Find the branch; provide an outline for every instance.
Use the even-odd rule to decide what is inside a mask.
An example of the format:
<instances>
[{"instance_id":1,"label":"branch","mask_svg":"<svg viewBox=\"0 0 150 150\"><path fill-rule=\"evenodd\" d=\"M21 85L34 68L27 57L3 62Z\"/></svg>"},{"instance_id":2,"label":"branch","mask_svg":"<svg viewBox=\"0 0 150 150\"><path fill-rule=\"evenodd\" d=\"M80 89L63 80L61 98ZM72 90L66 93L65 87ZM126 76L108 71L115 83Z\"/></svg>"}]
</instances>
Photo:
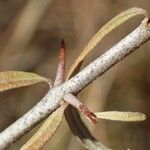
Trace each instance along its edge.
<instances>
[{"instance_id":1,"label":"branch","mask_svg":"<svg viewBox=\"0 0 150 150\"><path fill-rule=\"evenodd\" d=\"M58 107L59 107L59 103L61 99L65 94L70 93L74 93L78 92L101 75L121 60L138 48L143 44L150 39L150 34L149 19L145 18L143 22L132 32L118 43L114 46L111 49L101 56L94 61L72 78L61 85L56 87L52 88L40 102L24 115L1 133L0 136L0 148L3 149L7 147L12 143L18 139L28 131L32 129L37 123L41 121L50 114Z\"/></svg>"}]
</instances>

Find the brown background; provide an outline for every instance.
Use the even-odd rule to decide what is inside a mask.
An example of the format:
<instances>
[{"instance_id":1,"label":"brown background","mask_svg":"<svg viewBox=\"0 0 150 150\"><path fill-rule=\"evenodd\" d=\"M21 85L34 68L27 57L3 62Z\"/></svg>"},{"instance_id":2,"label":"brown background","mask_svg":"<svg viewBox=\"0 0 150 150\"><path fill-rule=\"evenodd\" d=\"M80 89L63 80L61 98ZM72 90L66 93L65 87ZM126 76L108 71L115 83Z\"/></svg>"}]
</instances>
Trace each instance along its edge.
<instances>
[{"instance_id":1,"label":"brown background","mask_svg":"<svg viewBox=\"0 0 150 150\"><path fill-rule=\"evenodd\" d=\"M0 71L11 70L18 70L31 71L52 79L54 79L57 65L59 46L61 38L65 39L67 50L67 57L66 72L73 61L79 54L89 40L98 30L98 29L113 17L122 11L132 7L140 7L149 11L150 1L148 0L81 0L53 0L43 12L41 9L35 10L40 0L30 0L34 3L33 7L28 0L0 0ZM150 149L150 121L149 117L150 95L150 43L146 43L145 45L111 69L101 77L97 79L94 83L87 87L79 96L93 111L115 110L126 111L139 111L145 113L148 117L146 121L137 123L124 123L100 120L98 125L94 126L92 123L88 122L89 126L96 137L108 146L115 150L123 150L129 148L133 150L146 150ZM40 84L32 86L0 93L0 130L3 130L26 112L33 106L46 94L48 87L44 84ZM83 67L106 51L126 35L132 31L141 22L142 16L132 19L114 31L103 40L88 57ZM81 145L72 135L64 119L62 125L54 136L52 140L45 145L44 150L81 150L85 149ZM26 135L12 146L9 150L15 150L20 148L29 138L33 134L37 128L34 129L34 130ZM39 17L37 22L32 27L33 21L38 13L42 13L42 17ZM28 6L31 6L30 11L25 11ZM27 17L23 14L27 13Z\"/></svg>"}]
</instances>

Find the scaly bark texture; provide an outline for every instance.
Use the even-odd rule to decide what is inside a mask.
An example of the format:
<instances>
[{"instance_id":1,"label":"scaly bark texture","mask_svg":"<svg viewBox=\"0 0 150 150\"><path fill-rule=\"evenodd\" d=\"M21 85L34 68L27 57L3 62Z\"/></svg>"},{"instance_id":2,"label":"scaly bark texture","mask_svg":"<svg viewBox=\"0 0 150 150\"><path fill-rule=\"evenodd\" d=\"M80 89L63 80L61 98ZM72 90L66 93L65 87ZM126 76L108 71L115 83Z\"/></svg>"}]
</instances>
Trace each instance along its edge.
<instances>
[{"instance_id":1,"label":"scaly bark texture","mask_svg":"<svg viewBox=\"0 0 150 150\"><path fill-rule=\"evenodd\" d=\"M61 99L65 94L70 93L74 93L78 92L105 72L121 60L138 48L144 43L150 39L150 30L147 18L136 28L136 29L123 39L104 54L98 58L81 71L76 75L69 80L62 84L62 85L52 88L40 102L24 115L10 126L3 131L0 135L0 148L1 150L7 147L12 143L18 139L28 131L32 129L37 123L43 120L46 116L50 114L58 107L59 107L59 103Z\"/></svg>"}]
</instances>

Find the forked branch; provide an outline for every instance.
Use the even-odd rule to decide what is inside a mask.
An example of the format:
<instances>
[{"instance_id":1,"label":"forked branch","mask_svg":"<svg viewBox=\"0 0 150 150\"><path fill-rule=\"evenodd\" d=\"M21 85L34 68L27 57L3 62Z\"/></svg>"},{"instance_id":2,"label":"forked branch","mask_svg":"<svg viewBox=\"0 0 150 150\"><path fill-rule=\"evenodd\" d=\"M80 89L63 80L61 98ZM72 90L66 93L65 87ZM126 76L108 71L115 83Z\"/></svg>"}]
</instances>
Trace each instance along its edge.
<instances>
[{"instance_id":1,"label":"forked branch","mask_svg":"<svg viewBox=\"0 0 150 150\"><path fill-rule=\"evenodd\" d=\"M149 19L145 18L143 22L132 32L123 39L104 54L98 58L81 71L76 75L69 80L62 84L62 85L52 88L41 101L23 116L6 129L0 134L0 149L3 149L18 139L28 131L32 129L37 123L41 121L47 116L52 113L55 109L59 107L59 103L61 99L65 94L70 93L74 93L78 92L101 75L121 60L138 48L143 44L150 39L150 34Z\"/></svg>"}]
</instances>

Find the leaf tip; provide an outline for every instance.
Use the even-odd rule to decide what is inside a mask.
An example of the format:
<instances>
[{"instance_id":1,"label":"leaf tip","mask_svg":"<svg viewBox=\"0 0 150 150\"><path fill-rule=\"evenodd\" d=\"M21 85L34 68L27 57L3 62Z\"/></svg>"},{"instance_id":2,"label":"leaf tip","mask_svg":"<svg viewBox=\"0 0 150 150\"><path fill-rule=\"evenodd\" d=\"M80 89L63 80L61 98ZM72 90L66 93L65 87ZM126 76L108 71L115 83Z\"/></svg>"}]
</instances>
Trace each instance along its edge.
<instances>
[{"instance_id":1,"label":"leaf tip","mask_svg":"<svg viewBox=\"0 0 150 150\"><path fill-rule=\"evenodd\" d=\"M66 49L64 39L62 37L60 47L60 53L59 58L61 62L64 62L65 58L65 51Z\"/></svg>"},{"instance_id":2,"label":"leaf tip","mask_svg":"<svg viewBox=\"0 0 150 150\"><path fill-rule=\"evenodd\" d=\"M65 43L63 38L62 37L61 42L60 48L65 49Z\"/></svg>"}]
</instances>

